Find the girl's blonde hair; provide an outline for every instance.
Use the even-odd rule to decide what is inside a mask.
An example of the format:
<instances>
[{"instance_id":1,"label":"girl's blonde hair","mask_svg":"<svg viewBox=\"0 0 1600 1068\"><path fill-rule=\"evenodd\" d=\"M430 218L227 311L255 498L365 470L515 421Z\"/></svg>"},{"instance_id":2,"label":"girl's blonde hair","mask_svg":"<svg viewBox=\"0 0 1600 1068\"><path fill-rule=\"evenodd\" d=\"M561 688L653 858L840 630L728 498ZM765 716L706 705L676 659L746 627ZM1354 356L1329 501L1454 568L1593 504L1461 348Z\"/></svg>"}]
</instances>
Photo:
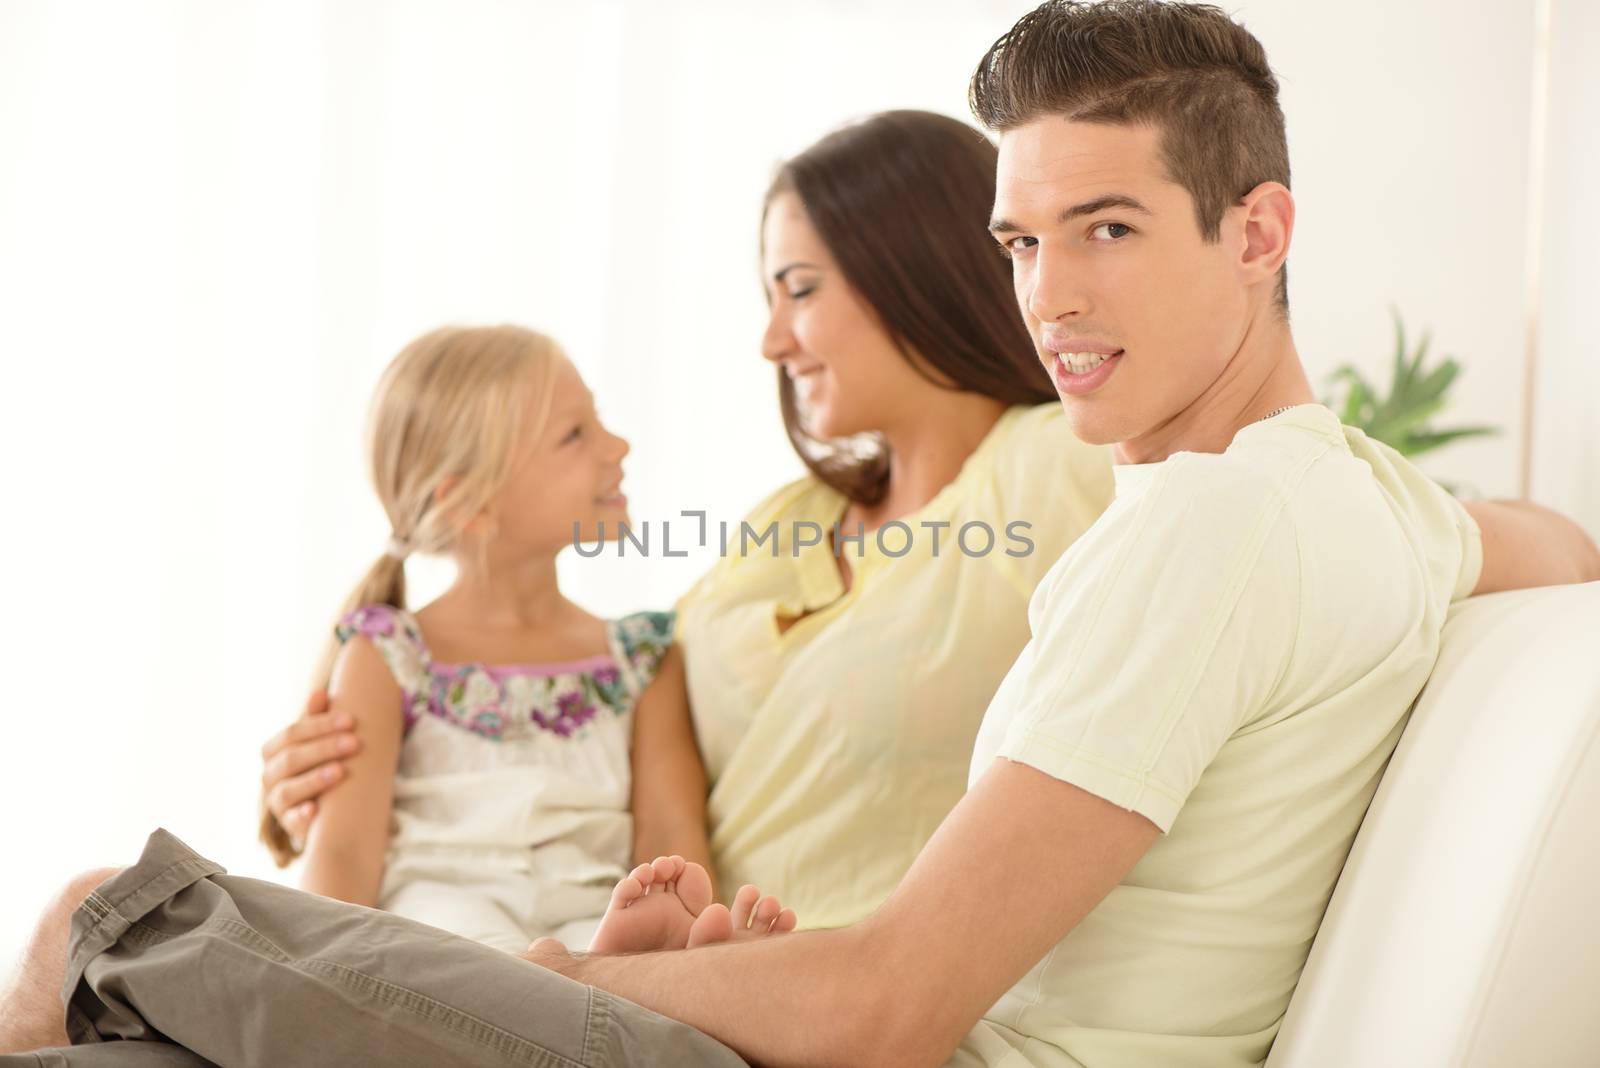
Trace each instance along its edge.
<instances>
[{"instance_id":1,"label":"girl's blonde hair","mask_svg":"<svg viewBox=\"0 0 1600 1068\"><path fill-rule=\"evenodd\" d=\"M404 557L412 553L444 553L456 547L467 524L484 511L507 482L523 444L540 436L548 421L555 375L564 357L557 343L544 335L516 325L482 327L443 326L412 341L389 363L376 388L367 416L366 441L371 480L390 524L391 541L343 604L338 619L366 604L406 607ZM264 809L261 835L281 867L298 851L272 813ZM327 687L341 643L332 637L315 671L315 686Z\"/></svg>"}]
</instances>

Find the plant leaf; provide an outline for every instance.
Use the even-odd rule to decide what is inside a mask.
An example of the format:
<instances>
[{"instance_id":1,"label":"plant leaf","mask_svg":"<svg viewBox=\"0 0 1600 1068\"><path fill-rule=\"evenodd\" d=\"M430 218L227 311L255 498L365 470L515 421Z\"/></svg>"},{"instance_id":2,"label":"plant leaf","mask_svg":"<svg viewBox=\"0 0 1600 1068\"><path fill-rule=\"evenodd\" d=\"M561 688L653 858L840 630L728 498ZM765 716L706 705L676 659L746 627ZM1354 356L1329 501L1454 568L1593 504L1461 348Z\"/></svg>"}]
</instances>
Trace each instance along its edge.
<instances>
[{"instance_id":1,"label":"plant leaf","mask_svg":"<svg viewBox=\"0 0 1600 1068\"><path fill-rule=\"evenodd\" d=\"M1459 363L1447 356L1443 362L1414 383L1410 392L1415 404L1426 404L1442 400L1445 392L1460 371Z\"/></svg>"},{"instance_id":2,"label":"plant leaf","mask_svg":"<svg viewBox=\"0 0 1600 1068\"><path fill-rule=\"evenodd\" d=\"M1384 413L1382 418L1374 420L1374 428L1384 441L1392 441L1401 439L1415 430L1420 430L1426 422L1435 416L1444 406L1444 399L1440 398L1425 404L1398 406Z\"/></svg>"},{"instance_id":3,"label":"plant leaf","mask_svg":"<svg viewBox=\"0 0 1600 1068\"><path fill-rule=\"evenodd\" d=\"M1354 426L1364 426L1370 417L1369 409L1372 399L1371 388L1357 368L1349 363L1336 369L1329 377L1329 382L1335 385L1343 383L1345 387L1343 404L1338 406L1332 397L1324 402L1330 408L1340 408L1342 423Z\"/></svg>"},{"instance_id":4,"label":"plant leaf","mask_svg":"<svg viewBox=\"0 0 1600 1068\"><path fill-rule=\"evenodd\" d=\"M1408 368L1403 391L1408 395L1416 382L1431 341L1431 333L1425 330L1418 342L1413 358ZM1396 392L1400 394L1401 390L1397 388Z\"/></svg>"},{"instance_id":5,"label":"plant leaf","mask_svg":"<svg viewBox=\"0 0 1600 1068\"><path fill-rule=\"evenodd\" d=\"M1391 315L1394 319L1396 339L1392 374L1391 379L1391 397L1398 391L1406 376L1407 366L1407 350L1404 327L1398 309L1391 305Z\"/></svg>"},{"instance_id":6,"label":"plant leaf","mask_svg":"<svg viewBox=\"0 0 1600 1068\"><path fill-rule=\"evenodd\" d=\"M1406 456L1412 456L1435 449L1450 442L1466 438L1499 434L1498 428L1486 426L1472 426L1440 431L1421 431L1406 435L1401 444L1396 444L1395 448Z\"/></svg>"}]
</instances>

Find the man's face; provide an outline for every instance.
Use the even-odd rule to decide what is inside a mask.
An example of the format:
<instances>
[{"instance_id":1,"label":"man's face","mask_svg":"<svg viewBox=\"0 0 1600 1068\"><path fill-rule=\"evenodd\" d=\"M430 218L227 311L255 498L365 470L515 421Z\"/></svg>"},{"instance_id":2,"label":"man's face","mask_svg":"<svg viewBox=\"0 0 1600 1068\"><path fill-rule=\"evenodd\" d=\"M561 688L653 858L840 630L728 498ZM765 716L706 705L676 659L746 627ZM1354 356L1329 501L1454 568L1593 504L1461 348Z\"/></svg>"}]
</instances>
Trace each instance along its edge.
<instances>
[{"instance_id":1,"label":"man's face","mask_svg":"<svg viewBox=\"0 0 1600 1068\"><path fill-rule=\"evenodd\" d=\"M1013 259L1015 293L1041 360L1052 376L1074 432L1084 441L1099 444L1130 441L1169 424L1216 382L1242 343L1249 320L1249 291L1238 268L1244 240L1240 208L1228 209L1218 243L1203 242L1188 191L1166 178L1159 154L1159 131L1153 127L1086 124L1055 116L1038 119L1001 135L993 231Z\"/></svg>"}]
</instances>

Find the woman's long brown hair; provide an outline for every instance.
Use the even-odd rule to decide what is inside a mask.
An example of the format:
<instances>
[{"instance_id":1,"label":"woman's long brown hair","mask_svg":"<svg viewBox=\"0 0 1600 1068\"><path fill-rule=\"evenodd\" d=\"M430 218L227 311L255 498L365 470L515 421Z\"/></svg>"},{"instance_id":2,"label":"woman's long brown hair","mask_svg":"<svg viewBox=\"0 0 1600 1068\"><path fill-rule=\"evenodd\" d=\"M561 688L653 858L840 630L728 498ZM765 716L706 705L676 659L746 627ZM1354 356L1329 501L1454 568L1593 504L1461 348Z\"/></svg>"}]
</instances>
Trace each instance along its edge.
<instances>
[{"instance_id":1,"label":"woman's long brown hair","mask_svg":"<svg viewBox=\"0 0 1600 1068\"><path fill-rule=\"evenodd\" d=\"M866 301L913 368L935 383L929 367L957 390L975 392L1009 404L1039 404L1056 400L1056 392L1038 359L1015 302L1009 266L986 229L995 194L996 149L979 131L955 119L921 110L887 111L837 130L782 165L766 197L767 207L781 193L794 192L849 284ZM801 459L817 477L852 500L873 505L886 493L890 459L884 442L818 440L804 430L790 379L779 369L780 402L788 435Z\"/></svg>"}]
</instances>

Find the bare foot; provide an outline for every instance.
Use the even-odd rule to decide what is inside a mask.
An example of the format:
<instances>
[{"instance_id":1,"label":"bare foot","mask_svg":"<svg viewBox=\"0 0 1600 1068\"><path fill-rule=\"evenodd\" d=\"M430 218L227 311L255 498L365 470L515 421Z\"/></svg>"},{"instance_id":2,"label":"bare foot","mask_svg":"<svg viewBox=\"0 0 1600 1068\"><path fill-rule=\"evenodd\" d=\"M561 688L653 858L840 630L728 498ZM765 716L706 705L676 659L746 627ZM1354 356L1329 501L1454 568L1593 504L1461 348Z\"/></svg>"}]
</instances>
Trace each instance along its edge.
<instances>
[{"instance_id":1,"label":"bare foot","mask_svg":"<svg viewBox=\"0 0 1600 1068\"><path fill-rule=\"evenodd\" d=\"M731 913L731 941L742 941L774 934L781 934L794 930L798 919L794 910L783 907L777 898L769 895L762 897L758 888L748 884L741 887L735 897ZM707 941L720 941L723 939L707 939Z\"/></svg>"},{"instance_id":2,"label":"bare foot","mask_svg":"<svg viewBox=\"0 0 1600 1068\"><path fill-rule=\"evenodd\" d=\"M797 923L794 910L783 908L776 897L761 897L758 888L746 884L736 895L732 909L713 901L709 876L701 866L672 855L639 866L616 886L612 900L589 949L596 953L646 952L752 939L792 931Z\"/></svg>"},{"instance_id":3,"label":"bare foot","mask_svg":"<svg viewBox=\"0 0 1600 1068\"><path fill-rule=\"evenodd\" d=\"M609 907L589 947L593 953L625 953L684 948L705 942L726 940L733 927L727 908L713 904L710 878L702 866L671 855L637 867L615 887Z\"/></svg>"}]
</instances>

